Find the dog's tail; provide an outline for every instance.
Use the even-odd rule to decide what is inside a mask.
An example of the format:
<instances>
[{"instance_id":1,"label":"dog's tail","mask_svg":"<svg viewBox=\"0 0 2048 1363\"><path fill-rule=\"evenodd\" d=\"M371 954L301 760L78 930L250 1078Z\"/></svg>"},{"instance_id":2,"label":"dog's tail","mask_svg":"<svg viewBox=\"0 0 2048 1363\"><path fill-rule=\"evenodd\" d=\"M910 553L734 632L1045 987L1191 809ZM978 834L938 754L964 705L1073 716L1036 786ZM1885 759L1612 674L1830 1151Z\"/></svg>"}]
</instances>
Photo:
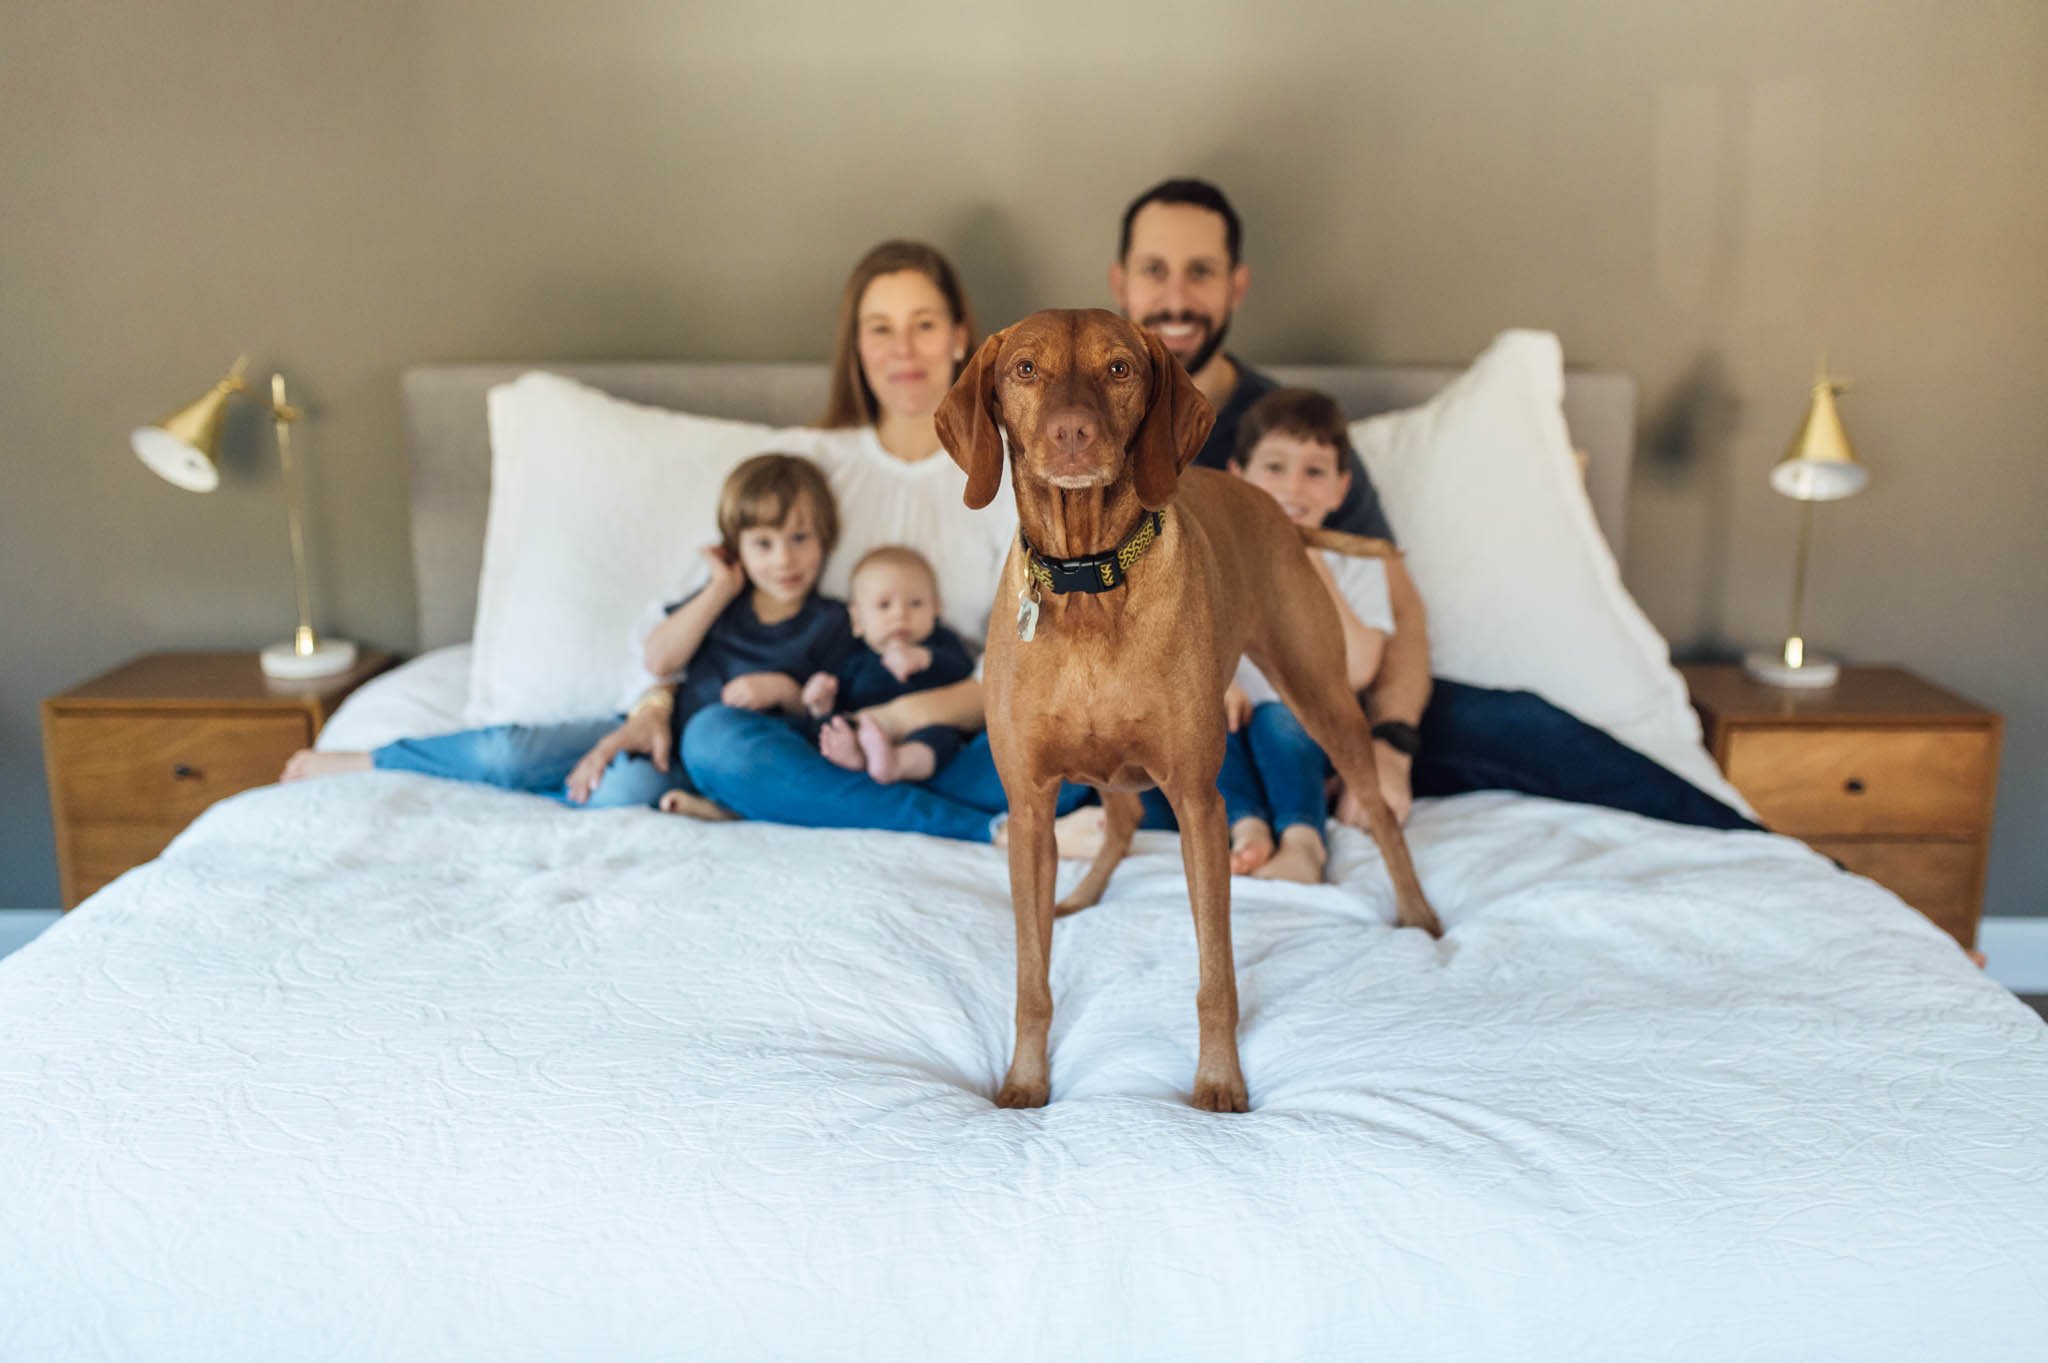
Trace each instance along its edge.
<instances>
[{"instance_id":1,"label":"dog's tail","mask_svg":"<svg viewBox=\"0 0 2048 1363\"><path fill-rule=\"evenodd\" d=\"M1092 906L1100 899L1114 870L1127 853L1142 813L1142 803L1137 791L1097 790L1105 812L1104 841L1084 878L1067 897L1056 905L1055 916L1063 916Z\"/></svg>"},{"instance_id":2,"label":"dog's tail","mask_svg":"<svg viewBox=\"0 0 2048 1363\"><path fill-rule=\"evenodd\" d=\"M1304 543L1314 547L1336 551L1353 557L1386 559L1400 557L1400 550L1389 541L1381 538L1367 537L1329 529L1296 525L1296 529Z\"/></svg>"}]
</instances>

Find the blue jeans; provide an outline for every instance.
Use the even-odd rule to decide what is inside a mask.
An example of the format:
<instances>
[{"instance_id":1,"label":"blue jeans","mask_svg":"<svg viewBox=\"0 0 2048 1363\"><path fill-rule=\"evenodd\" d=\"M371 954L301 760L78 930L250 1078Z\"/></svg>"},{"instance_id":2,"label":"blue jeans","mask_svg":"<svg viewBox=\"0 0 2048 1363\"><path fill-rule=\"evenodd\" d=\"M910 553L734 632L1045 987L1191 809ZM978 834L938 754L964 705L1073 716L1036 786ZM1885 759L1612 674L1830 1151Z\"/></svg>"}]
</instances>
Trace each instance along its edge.
<instances>
[{"instance_id":1,"label":"blue jeans","mask_svg":"<svg viewBox=\"0 0 2048 1363\"><path fill-rule=\"evenodd\" d=\"M1251 762L1264 795L1268 820L1276 836L1292 826L1305 825L1321 836L1328 814L1326 784L1331 768L1326 756L1283 702L1268 702L1255 707L1244 731Z\"/></svg>"},{"instance_id":2,"label":"blue jeans","mask_svg":"<svg viewBox=\"0 0 2048 1363\"><path fill-rule=\"evenodd\" d=\"M616 717L543 726L503 725L420 739L402 739L374 750L370 756L377 769L408 771L454 780L474 782L539 795L567 804L566 780L578 759L622 721ZM611 762L584 808L654 806L667 790L681 786L682 763L672 760L669 774L658 771L645 756L621 754Z\"/></svg>"},{"instance_id":3,"label":"blue jeans","mask_svg":"<svg viewBox=\"0 0 2048 1363\"><path fill-rule=\"evenodd\" d=\"M1421 748L1411 767L1411 789L1416 796L1444 796L1486 790L1504 790L1620 810L1675 823L1712 829L1758 831L1761 827L1650 758L1529 691L1495 690L1437 678L1420 724ZM1307 809L1306 801L1290 805L1288 791L1315 791L1316 810L1323 811L1323 778L1307 779L1311 751L1317 771L1327 772L1326 759L1282 704L1257 707L1251 749L1276 833ZM1148 792L1146 827L1174 827L1164 801ZM1276 784L1266 762L1284 751L1297 766ZM1219 778L1228 802L1233 758L1227 748L1224 773ZM1326 813L1317 812L1312 821L1320 829Z\"/></svg>"},{"instance_id":4,"label":"blue jeans","mask_svg":"<svg viewBox=\"0 0 2048 1363\"><path fill-rule=\"evenodd\" d=\"M1756 830L1759 826L1650 759L1530 692L1494 690L1438 679L1421 723L1422 751L1412 767L1411 784L1416 796L1435 796L1500 789L1613 808L1678 823L1710 828ZM827 761L786 723L768 715L715 706L690 719L680 753L703 794L748 817L807 826L884 828L987 842L993 818L1008 807L983 733L926 783L883 786ZM1249 752L1228 744L1220 780L1232 821L1244 816L1244 774L1251 771ZM1174 827L1166 801L1155 791L1146 793L1146 827ZM1090 791L1066 784L1058 800L1060 814L1085 802Z\"/></svg>"},{"instance_id":5,"label":"blue jeans","mask_svg":"<svg viewBox=\"0 0 2048 1363\"><path fill-rule=\"evenodd\" d=\"M967 742L955 757L944 765L927 784L928 788L976 807L1007 813L1007 800L984 729ZM1095 798L1090 787L1063 782L1056 802L1055 815L1063 815Z\"/></svg>"},{"instance_id":6,"label":"blue jeans","mask_svg":"<svg viewBox=\"0 0 2048 1363\"><path fill-rule=\"evenodd\" d=\"M1421 749L1412 766L1411 785L1416 796L1441 796L1483 790L1507 790L1621 810L1671 822L1714 829L1759 831L1761 827L1649 758L1531 692L1494 690L1437 678L1420 724Z\"/></svg>"},{"instance_id":7,"label":"blue jeans","mask_svg":"<svg viewBox=\"0 0 2048 1363\"><path fill-rule=\"evenodd\" d=\"M680 756L701 793L746 818L808 827L869 828L921 833L987 844L1008 806L984 736L979 735L927 782L877 784L862 771L845 769L825 759L799 731L775 715L716 705L692 715L683 732ZM1066 787L1062 792L1058 811L1067 813L1088 794L1086 787Z\"/></svg>"},{"instance_id":8,"label":"blue jeans","mask_svg":"<svg viewBox=\"0 0 2048 1363\"><path fill-rule=\"evenodd\" d=\"M1226 733L1224 755L1216 781L1224 800L1227 823L1232 825L1247 817L1267 818L1270 811L1255 768L1246 730ZM1141 792L1142 813L1139 826L1146 829L1177 830L1177 820L1165 795L1155 787Z\"/></svg>"}]
</instances>

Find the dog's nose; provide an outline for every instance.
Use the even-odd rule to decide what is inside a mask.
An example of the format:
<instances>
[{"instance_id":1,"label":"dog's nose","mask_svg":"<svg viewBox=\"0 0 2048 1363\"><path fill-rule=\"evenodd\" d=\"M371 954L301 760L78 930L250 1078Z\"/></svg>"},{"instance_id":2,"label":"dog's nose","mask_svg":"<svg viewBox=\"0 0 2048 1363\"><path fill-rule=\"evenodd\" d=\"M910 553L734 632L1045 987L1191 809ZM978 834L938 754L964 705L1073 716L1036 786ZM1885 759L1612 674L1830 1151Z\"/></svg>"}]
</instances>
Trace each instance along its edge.
<instances>
[{"instance_id":1,"label":"dog's nose","mask_svg":"<svg viewBox=\"0 0 2048 1363\"><path fill-rule=\"evenodd\" d=\"M1081 409L1072 408L1055 412L1049 419L1049 436L1053 444L1060 452L1071 455L1079 454L1087 450L1095 439L1098 423L1095 415Z\"/></svg>"}]
</instances>

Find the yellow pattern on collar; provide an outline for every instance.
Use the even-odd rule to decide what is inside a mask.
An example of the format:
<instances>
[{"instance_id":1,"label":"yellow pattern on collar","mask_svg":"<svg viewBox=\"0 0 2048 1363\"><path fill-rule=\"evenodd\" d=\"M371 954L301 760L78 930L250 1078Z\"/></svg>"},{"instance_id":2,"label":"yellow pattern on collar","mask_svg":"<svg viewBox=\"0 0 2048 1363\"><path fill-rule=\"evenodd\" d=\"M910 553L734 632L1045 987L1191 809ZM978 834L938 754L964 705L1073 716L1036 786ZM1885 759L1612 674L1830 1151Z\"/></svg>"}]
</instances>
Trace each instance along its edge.
<instances>
[{"instance_id":1,"label":"yellow pattern on collar","mask_svg":"<svg viewBox=\"0 0 2048 1363\"><path fill-rule=\"evenodd\" d=\"M1111 554L1092 559L1092 566L1099 575L1102 586L1093 590L1109 590L1118 585L1136 562L1146 554L1159 538L1164 518L1164 512L1148 512L1130 537ZM1047 591L1059 592L1052 569L1020 534L1025 552L1027 575L1035 586ZM1074 567L1062 565L1069 572L1078 571L1078 564L1087 564L1091 560L1079 560ZM1066 590L1092 590L1077 585Z\"/></svg>"}]
</instances>

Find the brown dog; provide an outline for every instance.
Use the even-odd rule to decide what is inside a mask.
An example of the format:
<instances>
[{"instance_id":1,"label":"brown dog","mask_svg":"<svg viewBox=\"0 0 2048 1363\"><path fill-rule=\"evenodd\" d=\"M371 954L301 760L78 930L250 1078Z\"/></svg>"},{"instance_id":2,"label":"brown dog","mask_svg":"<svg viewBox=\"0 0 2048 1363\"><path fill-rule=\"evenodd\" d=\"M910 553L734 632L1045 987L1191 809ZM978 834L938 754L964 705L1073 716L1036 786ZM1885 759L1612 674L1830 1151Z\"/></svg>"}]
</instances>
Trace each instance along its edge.
<instances>
[{"instance_id":1,"label":"brown dog","mask_svg":"<svg viewBox=\"0 0 2048 1363\"><path fill-rule=\"evenodd\" d=\"M1057 861L1052 821L1061 780L1090 784L1103 793L1108 832L1102 853L1059 913L1093 904L1129 845L1140 809L1136 791L1155 784L1166 794L1180 825L1199 953L1199 1049L1192 1103L1208 1111L1248 1110L1236 1039L1238 1011L1229 923L1228 827L1217 781L1227 732L1222 698L1241 654L1257 663L1360 801L1396 889L1400 925L1441 931L1414 873L1402 832L1378 792L1368 724L1345 682L1342 636L1334 608L1302 549L1304 537L1264 492L1222 472L1187 468L1215 419L1207 401L1157 338L1110 312L1042 311L987 339L936 413L939 437L967 475L966 504L985 507L1000 489L1006 434L1023 544L1011 547L991 622L984 670L990 746L1010 805L1008 856L1017 934L1017 1043L996 1102L1003 1107L1041 1107L1048 1099L1049 964Z\"/></svg>"}]
</instances>

